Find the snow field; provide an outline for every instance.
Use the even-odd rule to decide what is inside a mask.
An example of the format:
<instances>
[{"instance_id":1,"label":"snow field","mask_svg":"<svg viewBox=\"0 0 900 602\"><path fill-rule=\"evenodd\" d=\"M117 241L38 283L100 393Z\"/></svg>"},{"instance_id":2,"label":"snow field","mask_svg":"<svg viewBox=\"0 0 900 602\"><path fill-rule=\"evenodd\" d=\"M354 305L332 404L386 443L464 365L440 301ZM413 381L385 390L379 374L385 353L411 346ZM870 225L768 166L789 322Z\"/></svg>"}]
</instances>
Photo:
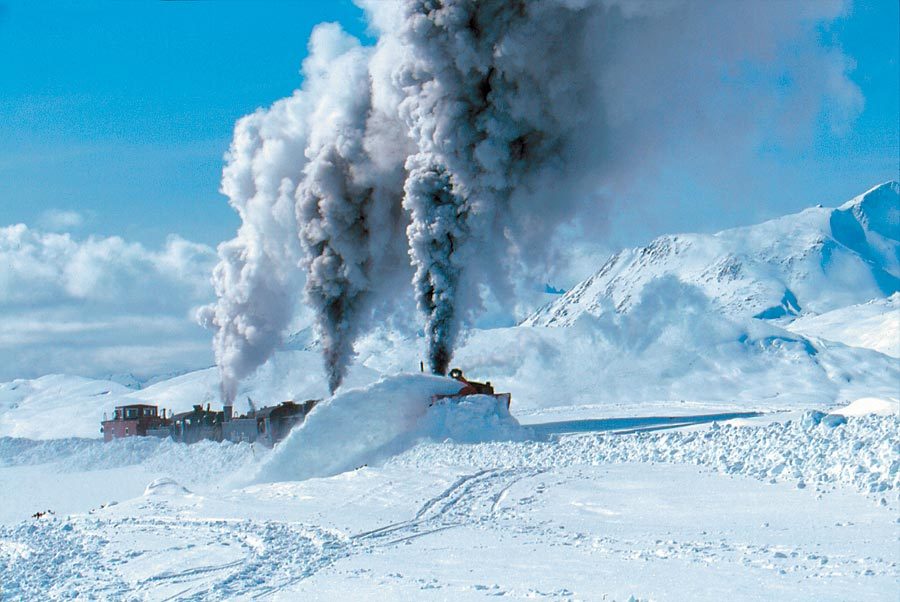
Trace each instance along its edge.
<instances>
[{"instance_id":1,"label":"snow field","mask_svg":"<svg viewBox=\"0 0 900 602\"><path fill-rule=\"evenodd\" d=\"M887 542L898 530L887 520L893 513L845 490L827 494L809 511L814 494L782 483L773 485L744 477L725 479L708 470L681 465L625 464L580 466L412 470L408 467L367 468L350 474L359 475L354 488L343 488L344 476L259 486L209 498L171 488L84 516L51 519L0 529L0 566L13 599L198 600L268 599L477 600L487 599L626 600L631 596L646 600L883 599L894 590L898 561Z\"/></svg>"},{"instance_id":2,"label":"snow field","mask_svg":"<svg viewBox=\"0 0 900 602\"><path fill-rule=\"evenodd\" d=\"M245 444L203 442L190 446L157 439L132 438L110 443L81 439L45 441L0 438L0 487L57 483L84 504L35 521L8 520L0 529L0 571L5 599L202 600L265 599L481 600L487 598L570 600L642 600L883 599L896 587L900 445L895 438L898 418L894 400L862 399L832 413L772 414L711 425L620 434L567 434L565 422L553 429L523 426L486 395L429 407L431 395L458 391L457 382L425 375L401 375L340 394L319 404L302 425L272 451ZM6 493L11 504L34 504L29 497ZM74 480L87 482L90 491L73 486Z\"/></svg>"},{"instance_id":3,"label":"snow field","mask_svg":"<svg viewBox=\"0 0 900 602\"><path fill-rule=\"evenodd\" d=\"M0 467L48 465L56 472L64 473L106 470L139 465L151 472L164 473L181 483L189 486L209 483L243 471L270 452L265 447L241 443L203 441L192 445L179 444L169 439L149 437L133 437L105 443L101 440L85 439L62 439L37 441L4 437L0 441Z\"/></svg>"},{"instance_id":4,"label":"snow field","mask_svg":"<svg viewBox=\"0 0 900 602\"><path fill-rule=\"evenodd\" d=\"M685 430L644 432L621 435L556 435L536 441L482 396L461 404L432 407L412 401L449 384L430 377L402 377L396 388L382 383L319 406L306 425L273 454L254 459L252 446L206 443L190 446L149 439L131 439L106 445L94 441L36 442L2 439L3 470L33 470L54 458L53 470L103 473L130 462L167 471L170 477L154 480L142 495L83 515L51 517L0 528L0 574L4 575L4 595L13 599L306 599L394 599L475 600L498 596L564 600L619 599L673 599L715 600L732 591L737 600L778 593L790 599L844 600L856 595L874 600L894 587L898 563L880 542L894 532L898 483L896 415L848 417L809 412L799 420L755 426L716 425ZM255 465L271 478L295 461L294 474L310 473L299 432L331 439L332 467L368 458L372 465L331 477L257 484L233 491L210 489L217 477L233 469L248 474ZM364 430L372 422L339 420L383 417L387 399L409 412L406 434L396 426L392 438L372 440L371 446L342 449L331 426ZM849 491L874 495L875 504ZM511 440L488 440L498 432Z\"/></svg>"}]
</instances>

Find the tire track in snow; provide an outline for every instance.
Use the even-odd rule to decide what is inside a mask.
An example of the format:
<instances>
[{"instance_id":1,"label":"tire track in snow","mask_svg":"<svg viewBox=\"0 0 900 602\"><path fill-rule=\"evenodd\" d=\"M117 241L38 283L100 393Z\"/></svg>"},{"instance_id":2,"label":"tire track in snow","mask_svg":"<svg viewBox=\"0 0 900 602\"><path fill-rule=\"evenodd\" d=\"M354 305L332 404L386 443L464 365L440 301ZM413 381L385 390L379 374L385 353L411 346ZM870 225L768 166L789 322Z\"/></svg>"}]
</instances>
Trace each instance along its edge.
<instances>
[{"instance_id":1,"label":"tire track in snow","mask_svg":"<svg viewBox=\"0 0 900 602\"><path fill-rule=\"evenodd\" d=\"M47 592L64 591L82 597L98 596L109 600L128 600L137 597L170 600L223 600L237 597L266 598L291 587L341 559L377 548L401 544L438 532L462 526L488 525L498 514L503 495L517 482L545 471L537 469L515 468L511 469L484 469L462 476L438 494L423 503L412 518L348 537L339 533L307 525L269 521L205 519L153 516L103 520L95 517L81 516L21 525L15 529L0 528L0 550L27 550L22 553L0 553L0 563L7 591L26 599L47 598ZM148 562L193 548L210 550L210 554L227 553L225 561L167 570L136 580L125 581L134 559ZM142 549L132 547L134 540L163 542L162 548Z\"/></svg>"},{"instance_id":2,"label":"tire track in snow","mask_svg":"<svg viewBox=\"0 0 900 602\"><path fill-rule=\"evenodd\" d=\"M462 526L473 526L486 523L496 516L503 497L512 486L523 479L545 472L545 469L518 468L504 469L493 468L479 471L459 478L441 493L425 502L411 519L355 535L351 538L355 544L370 547L407 542L433 533ZM387 535L393 535L391 540L382 542Z\"/></svg>"}]
</instances>

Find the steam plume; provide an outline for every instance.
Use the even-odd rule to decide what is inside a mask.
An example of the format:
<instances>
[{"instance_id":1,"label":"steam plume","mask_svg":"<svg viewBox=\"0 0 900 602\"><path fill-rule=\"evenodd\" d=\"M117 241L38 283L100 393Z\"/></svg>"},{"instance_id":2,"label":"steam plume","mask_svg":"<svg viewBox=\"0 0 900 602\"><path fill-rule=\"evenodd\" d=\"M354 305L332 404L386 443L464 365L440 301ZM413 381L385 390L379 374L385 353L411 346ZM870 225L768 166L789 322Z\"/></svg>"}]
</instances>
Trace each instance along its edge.
<instances>
[{"instance_id":1,"label":"steam plume","mask_svg":"<svg viewBox=\"0 0 900 602\"><path fill-rule=\"evenodd\" d=\"M217 304L202 308L199 313L200 322L215 331L213 345L220 373L223 399L229 403L234 400L240 380L250 374L272 354L295 310L295 289L300 281L296 266L300 256L293 209L292 157L302 156L303 132L281 127L299 110L296 97L279 102L268 111L259 111L239 121L223 176L222 190L243 221L236 238L220 245L218 250L220 260L213 273L213 281L218 299Z\"/></svg>"},{"instance_id":2,"label":"steam plume","mask_svg":"<svg viewBox=\"0 0 900 602\"><path fill-rule=\"evenodd\" d=\"M478 291L485 286L508 290L508 272L515 234L515 192L536 181L551 166L559 182L568 178L566 156L570 135L587 117L574 101L590 105L589 78L585 78L585 35L590 19L586 9L572 8L564 2L451 1L411 0L404 4L399 37L407 52L393 79L405 93L399 107L420 152L409 160L404 203L413 221L409 228L410 256L416 268L414 287L418 304L425 317L429 362L434 373L446 373L460 328L479 308ZM556 197L555 203L571 203Z\"/></svg>"},{"instance_id":3,"label":"steam plume","mask_svg":"<svg viewBox=\"0 0 900 602\"><path fill-rule=\"evenodd\" d=\"M360 0L379 42L366 48L332 24L315 28L301 91L238 122L222 186L243 222L236 239L222 245L214 277L219 303L201 312L201 319L216 330L215 347L226 397L233 398L237 383L271 355L297 311L300 289L315 315L330 389L338 387L352 359L354 342L376 315L388 315L401 279L412 280L415 300L424 318L430 368L444 374L463 331L479 314L487 297L509 305L518 292L514 283L557 265L565 241L557 235L564 224L596 235L613 199L665 169L690 172L714 165L712 173L734 175L740 170L720 164L725 147L731 163L769 143L771 130L787 139L802 138L828 106L830 118L851 119L863 103L858 89L846 76L852 64L839 50L822 45L817 28L842 14L841 0L770 4L763 10L750 4L623 0ZM655 199L641 198L633 206L654 208ZM684 163L694 156L706 157L707 163Z\"/></svg>"},{"instance_id":4,"label":"steam plume","mask_svg":"<svg viewBox=\"0 0 900 602\"><path fill-rule=\"evenodd\" d=\"M306 299L313 311L322 348L329 390L333 393L341 383L353 354L353 343L366 323L372 307L373 279L377 272L385 273L384 257L395 258L387 251L400 223L392 213L392 206L400 203L400 181L396 176L396 169L383 170L373 163L366 149L367 127L371 118L376 126L383 124L385 119L373 114L367 52L358 45L329 66L327 76L332 82L331 93L320 99L312 119L314 126L306 155L310 159L297 192L297 213L301 245L305 253L304 264L307 268ZM374 133L369 138L378 139Z\"/></svg>"}]
</instances>

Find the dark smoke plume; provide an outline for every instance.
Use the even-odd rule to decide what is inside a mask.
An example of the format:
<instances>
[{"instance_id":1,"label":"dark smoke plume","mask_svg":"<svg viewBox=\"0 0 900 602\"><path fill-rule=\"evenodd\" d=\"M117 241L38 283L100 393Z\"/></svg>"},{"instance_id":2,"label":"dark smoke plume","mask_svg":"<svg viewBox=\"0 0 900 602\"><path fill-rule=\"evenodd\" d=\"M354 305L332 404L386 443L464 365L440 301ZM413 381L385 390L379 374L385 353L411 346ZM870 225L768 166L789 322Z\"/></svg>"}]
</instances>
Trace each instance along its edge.
<instances>
[{"instance_id":1,"label":"dark smoke plume","mask_svg":"<svg viewBox=\"0 0 900 602\"><path fill-rule=\"evenodd\" d=\"M222 186L243 222L236 238L220 246L220 263L214 274L218 303L201 311L201 320L216 331L214 343L226 398L234 397L238 383L272 355L298 311L299 291L304 290L323 348L329 389L338 388L352 359L354 341L379 317L396 310L400 280L412 278L415 300L424 318L429 366L436 373L446 372L460 338L488 301L511 307L521 290L516 285L557 268L566 250L565 228L595 234L609 212L609 200L664 169L680 169L689 150L715 166L770 143L768 131L798 138L830 106L830 115L851 120L863 103L858 89L847 77L852 61L820 40L821 27L842 14L841 0L767 4L654 0L359 0L379 41L367 48L331 23L314 29L300 91L238 122Z\"/></svg>"},{"instance_id":2,"label":"dark smoke plume","mask_svg":"<svg viewBox=\"0 0 900 602\"><path fill-rule=\"evenodd\" d=\"M376 293L382 285L374 279L385 279L397 257L391 250L402 236L402 222L397 214L401 192L402 172L397 158L390 160L392 153L382 153L382 147L403 139L403 130L389 132L400 124L374 107L369 68L371 50L356 45L336 61L323 66L328 72L322 76L332 84L318 102L312 116L313 125L306 154L309 161L296 194L299 236L305 256L303 264L307 269L305 290L307 303L313 311L323 355L329 390L333 393L340 385L354 354L353 344L371 317ZM378 162L369 155L370 147L387 156L387 161Z\"/></svg>"},{"instance_id":3,"label":"dark smoke plume","mask_svg":"<svg viewBox=\"0 0 900 602\"><path fill-rule=\"evenodd\" d=\"M460 330L480 304L478 297L481 287L510 290L507 279L516 225L516 203L525 204L527 199L514 199L515 191L538 183L550 167L559 181L578 174L567 174L570 135L586 120L583 106L590 106L590 79L582 78L586 56L585 35L591 15L560 2L528 3L502 0L468 1L411 0L404 3L398 36L405 49L404 60L393 76L404 97L399 107L420 152L409 160L404 203L413 221L409 228L410 255L416 268L414 284L418 306L425 316L429 361L433 372L446 373Z\"/></svg>"}]
</instances>

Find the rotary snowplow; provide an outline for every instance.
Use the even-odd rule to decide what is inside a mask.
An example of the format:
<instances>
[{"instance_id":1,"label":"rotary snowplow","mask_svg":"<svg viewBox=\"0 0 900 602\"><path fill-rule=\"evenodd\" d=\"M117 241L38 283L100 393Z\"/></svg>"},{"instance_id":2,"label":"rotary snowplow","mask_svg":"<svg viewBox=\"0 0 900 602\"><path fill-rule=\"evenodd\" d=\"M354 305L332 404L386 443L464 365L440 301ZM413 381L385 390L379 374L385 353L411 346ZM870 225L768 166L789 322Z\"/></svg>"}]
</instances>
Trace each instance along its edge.
<instances>
[{"instance_id":1,"label":"rotary snowplow","mask_svg":"<svg viewBox=\"0 0 900 602\"><path fill-rule=\"evenodd\" d=\"M462 372L459 368L455 368L450 371L449 376L454 379L460 382L461 386L460 390L454 394L442 394L432 396L431 405L446 403L456 403L467 396L476 395L484 395L492 397L497 401L498 405L504 408L508 411L511 403L511 393L495 393L494 389L489 380L484 383L467 380Z\"/></svg>"}]
</instances>

